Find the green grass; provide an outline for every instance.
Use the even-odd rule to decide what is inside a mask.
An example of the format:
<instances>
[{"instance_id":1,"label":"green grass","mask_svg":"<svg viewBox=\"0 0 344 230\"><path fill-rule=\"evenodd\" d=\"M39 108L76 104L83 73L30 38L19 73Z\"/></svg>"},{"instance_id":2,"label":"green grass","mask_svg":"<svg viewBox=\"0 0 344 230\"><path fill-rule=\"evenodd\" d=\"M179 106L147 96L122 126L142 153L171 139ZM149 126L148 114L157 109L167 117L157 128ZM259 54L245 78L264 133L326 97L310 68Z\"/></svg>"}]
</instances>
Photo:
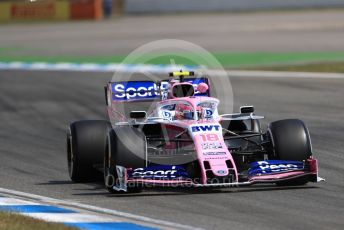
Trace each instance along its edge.
<instances>
[{"instance_id":1,"label":"green grass","mask_svg":"<svg viewBox=\"0 0 344 230\"><path fill-rule=\"evenodd\" d=\"M68 227L62 224L54 223L50 223L40 220L28 217L22 215L4 212L0 212L0 229L3 230L48 230L46 229L53 230L77 230L77 228Z\"/></svg>"},{"instance_id":2,"label":"green grass","mask_svg":"<svg viewBox=\"0 0 344 230\"><path fill-rule=\"evenodd\" d=\"M289 66L298 66L301 64L324 63L330 63L344 62L344 51L340 51L336 52L286 52L282 53L262 52L251 53L247 52L235 52L213 53L213 56L218 60L219 64L226 68L249 68L253 67L266 68L275 68L276 70ZM15 47L0 47L0 62L11 62L15 61L28 62L42 62L55 63L60 62L83 63L97 63L101 64L114 63L122 63L126 57L125 55L109 55L87 56L35 56L15 55ZM208 60L201 55L192 53L164 53L160 54L151 54L140 57L141 56L134 57L130 62L126 61L127 64L171 64L171 59L175 64L194 65L202 65L214 68L219 67L215 65L209 66ZM20 47L17 51L23 51L28 50L28 48ZM284 66L282 67L272 67L274 66Z\"/></svg>"},{"instance_id":3,"label":"green grass","mask_svg":"<svg viewBox=\"0 0 344 230\"><path fill-rule=\"evenodd\" d=\"M216 54L215 56L223 66L228 67L256 66L280 65L295 64L297 63L334 61L344 61L344 52L300 52L296 53L243 53L221 54Z\"/></svg>"},{"instance_id":4,"label":"green grass","mask_svg":"<svg viewBox=\"0 0 344 230\"><path fill-rule=\"evenodd\" d=\"M278 71L283 71L304 72L318 72L339 73L344 73L344 61L342 62L334 62L316 63L306 64L294 65L288 66L290 65L283 66L263 67L248 68L244 68L242 69L253 70L257 70Z\"/></svg>"}]
</instances>

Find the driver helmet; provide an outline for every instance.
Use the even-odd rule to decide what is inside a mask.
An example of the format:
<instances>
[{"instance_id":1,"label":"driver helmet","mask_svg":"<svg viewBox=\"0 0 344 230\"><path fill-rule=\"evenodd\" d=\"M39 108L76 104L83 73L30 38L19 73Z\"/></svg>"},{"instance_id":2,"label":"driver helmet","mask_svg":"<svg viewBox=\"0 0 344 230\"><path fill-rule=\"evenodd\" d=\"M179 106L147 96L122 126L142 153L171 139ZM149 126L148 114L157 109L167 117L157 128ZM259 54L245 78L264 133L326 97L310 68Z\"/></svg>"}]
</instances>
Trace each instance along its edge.
<instances>
[{"instance_id":1,"label":"driver helmet","mask_svg":"<svg viewBox=\"0 0 344 230\"><path fill-rule=\"evenodd\" d=\"M176 110L176 118L182 120L190 120L194 119L194 111L193 107L189 105L181 104L182 105L177 105ZM202 108L199 106L197 106L196 111L198 115L198 118L201 118L202 116Z\"/></svg>"}]
</instances>

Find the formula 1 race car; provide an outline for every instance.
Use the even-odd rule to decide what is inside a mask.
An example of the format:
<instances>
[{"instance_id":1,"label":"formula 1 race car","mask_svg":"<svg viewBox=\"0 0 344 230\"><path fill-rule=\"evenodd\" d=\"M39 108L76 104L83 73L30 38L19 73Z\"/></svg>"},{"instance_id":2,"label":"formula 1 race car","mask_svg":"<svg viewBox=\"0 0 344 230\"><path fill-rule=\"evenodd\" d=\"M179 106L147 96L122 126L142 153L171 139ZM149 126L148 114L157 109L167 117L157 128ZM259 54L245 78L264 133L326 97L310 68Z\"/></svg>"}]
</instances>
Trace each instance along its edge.
<instances>
[{"instance_id":1,"label":"formula 1 race car","mask_svg":"<svg viewBox=\"0 0 344 230\"><path fill-rule=\"evenodd\" d=\"M74 182L85 182L97 179L96 175L102 172L106 188L111 192L124 191L137 191L146 185L155 186L226 187L263 183L273 183L279 185L301 185L322 180L318 175L317 160L313 157L310 137L307 127L301 120L295 119L279 120L269 124L265 133L261 130L260 120L264 117L255 115L253 106L241 106L240 113L219 115L218 110L219 100L211 96L210 78L202 77L195 77L193 72L182 71L170 73L170 78L158 82L144 81L111 82L105 87L106 101L110 121L96 120L77 121L71 124L67 134L67 152L69 175ZM149 101L153 109L147 111L130 110L127 114L121 111L120 107L131 108L134 102L143 103Z\"/></svg>"}]
</instances>

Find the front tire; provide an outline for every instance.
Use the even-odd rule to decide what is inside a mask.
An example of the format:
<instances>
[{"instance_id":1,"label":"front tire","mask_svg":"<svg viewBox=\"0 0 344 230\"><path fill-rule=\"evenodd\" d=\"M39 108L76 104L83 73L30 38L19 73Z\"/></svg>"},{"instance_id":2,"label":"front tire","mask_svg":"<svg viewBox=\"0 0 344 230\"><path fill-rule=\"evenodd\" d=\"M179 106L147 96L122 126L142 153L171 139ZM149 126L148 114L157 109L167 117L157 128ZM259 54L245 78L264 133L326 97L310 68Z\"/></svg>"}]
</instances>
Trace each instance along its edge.
<instances>
[{"instance_id":1,"label":"front tire","mask_svg":"<svg viewBox=\"0 0 344 230\"><path fill-rule=\"evenodd\" d=\"M77 182L90 182L94 181L99 178L99 173L94 167L98 165L102 165L105 148L107 134L111 129L111 125L108 121L98 120L87 120L83 121L78 121L71 124L68 130L67 135L67 158L69 175L72 181Z\"/></svg>"},{"instance_id":2,"label":"front tire","mask_svg":"<svg viewBox=\"0 0 344 230\"><path fill-rule=\"evenodd\" d=\"M273 122L269 124L268 130L268 134L272 143L272 150L271 154L275 159L284 160L289 160L302 161L308 159L312 154L312 150L311 141L310 137L309 132L306 126L301 120L295 119L287 119Z\"/></svg>"},{"instance_id":3,"label":"front tire","mask_svg":"<svg viewBox=\"0 0 344 230\"><path fill-rule=\"evenodd\" d=\"M141 132L135 128L128 126L121 127L116 127L108 133L108 135L105 155L104 156L104 177L105 185L108 191L112 193L118 192L113 188L114 185L118 184L121 179L118 175L117 171L116 166L121 166L125 168L141 168L145 167L146 159L147 145L145 135ZM141 192L141 186L139 185L128 185L128 192Z\"/></svg>"},{"instance_id":4,"label":"front tire","mask_svg":"<svg viewBox=\"0 0 344 230\"><path fill-rule=\"evenodd\" d=\"M312 155L312 150L311 141L310 137L309 132L306 126L301 120L295 119L287 119L273 122L269 124L267 132L267 136L269 137L271 144L269 154L269 158L272 159L282 160L303 161L309 159ZM303 185L308 182L308 178L300 178L290 181L280 182L276 185Z\"/></svg>"}]
</instances>

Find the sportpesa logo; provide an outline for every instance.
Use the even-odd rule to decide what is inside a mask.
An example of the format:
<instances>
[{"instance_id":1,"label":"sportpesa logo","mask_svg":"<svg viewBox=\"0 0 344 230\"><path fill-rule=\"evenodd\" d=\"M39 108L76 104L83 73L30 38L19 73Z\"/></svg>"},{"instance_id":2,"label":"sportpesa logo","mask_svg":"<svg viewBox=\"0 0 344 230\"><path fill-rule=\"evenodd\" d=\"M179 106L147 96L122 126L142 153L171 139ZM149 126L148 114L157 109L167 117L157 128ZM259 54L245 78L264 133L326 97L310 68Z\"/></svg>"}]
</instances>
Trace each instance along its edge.
<instances>
[{"instance_id":1,"label":"sportpesa logo","mask_svg":"<svg viewBox=\"0 0 344 230\"><path fill-rule=\"evenodd\" d=\"M153 99L159 96L161 94L159 93L157 85L153 82L129 82L125 83L116 83L112 84L113 100L121 100L140 99ZM168 85L168 82L163 82L162 81L160 89L167 89Z\"/></svg>"},{"instance_id":2,"label":"sportpesa logo","mask_svg":"<svg viewBox=\"0 0 344 230\"><path fill-rule=\"evenodd\" d=\"M158 165L160 166L150 166L143 168L137 168L133 170L128 173L129 178L154 179L170 179L185 178L189 178L189 177L187 173L183 167L179 166Z\"/></svg>"},{"instance_id":3,"label":"sportpesa logo","mask_svg":"<svg viewBox=\"0 0 344 230\"><path fill-rule=\"evenodd\" d=\"M177 173L176 166L171 166L173 167L169 170L155 170L153 169L149 170L149 168L136 168L132 174L133 177L137 177L144 178L146 177L151 178L151 177L158 178L175 178L176 176L175 174Z\"/></svg>"},{"instance_id":4,"label":"sportpesa logo","mask_svg":"<svg viewBox=\"0 0 344 230\"><path fill-rule=\"evenodd\" d=\"M154 99L160 97L160 93L158 87L156 83L152 81L129 81L127 82L123 82L111 83L112 95L112 100L116 101L117 100L125 100L146 99ZM197 78L186 81L190 83L196 88L199 84L204 82L204 79L200 78ZM168 81L162 81L161 84L160 89L167 89L169 84ZM202 96L208 94L202 94L196 91L194 96Z\"/></svg>"}]
</instances>

